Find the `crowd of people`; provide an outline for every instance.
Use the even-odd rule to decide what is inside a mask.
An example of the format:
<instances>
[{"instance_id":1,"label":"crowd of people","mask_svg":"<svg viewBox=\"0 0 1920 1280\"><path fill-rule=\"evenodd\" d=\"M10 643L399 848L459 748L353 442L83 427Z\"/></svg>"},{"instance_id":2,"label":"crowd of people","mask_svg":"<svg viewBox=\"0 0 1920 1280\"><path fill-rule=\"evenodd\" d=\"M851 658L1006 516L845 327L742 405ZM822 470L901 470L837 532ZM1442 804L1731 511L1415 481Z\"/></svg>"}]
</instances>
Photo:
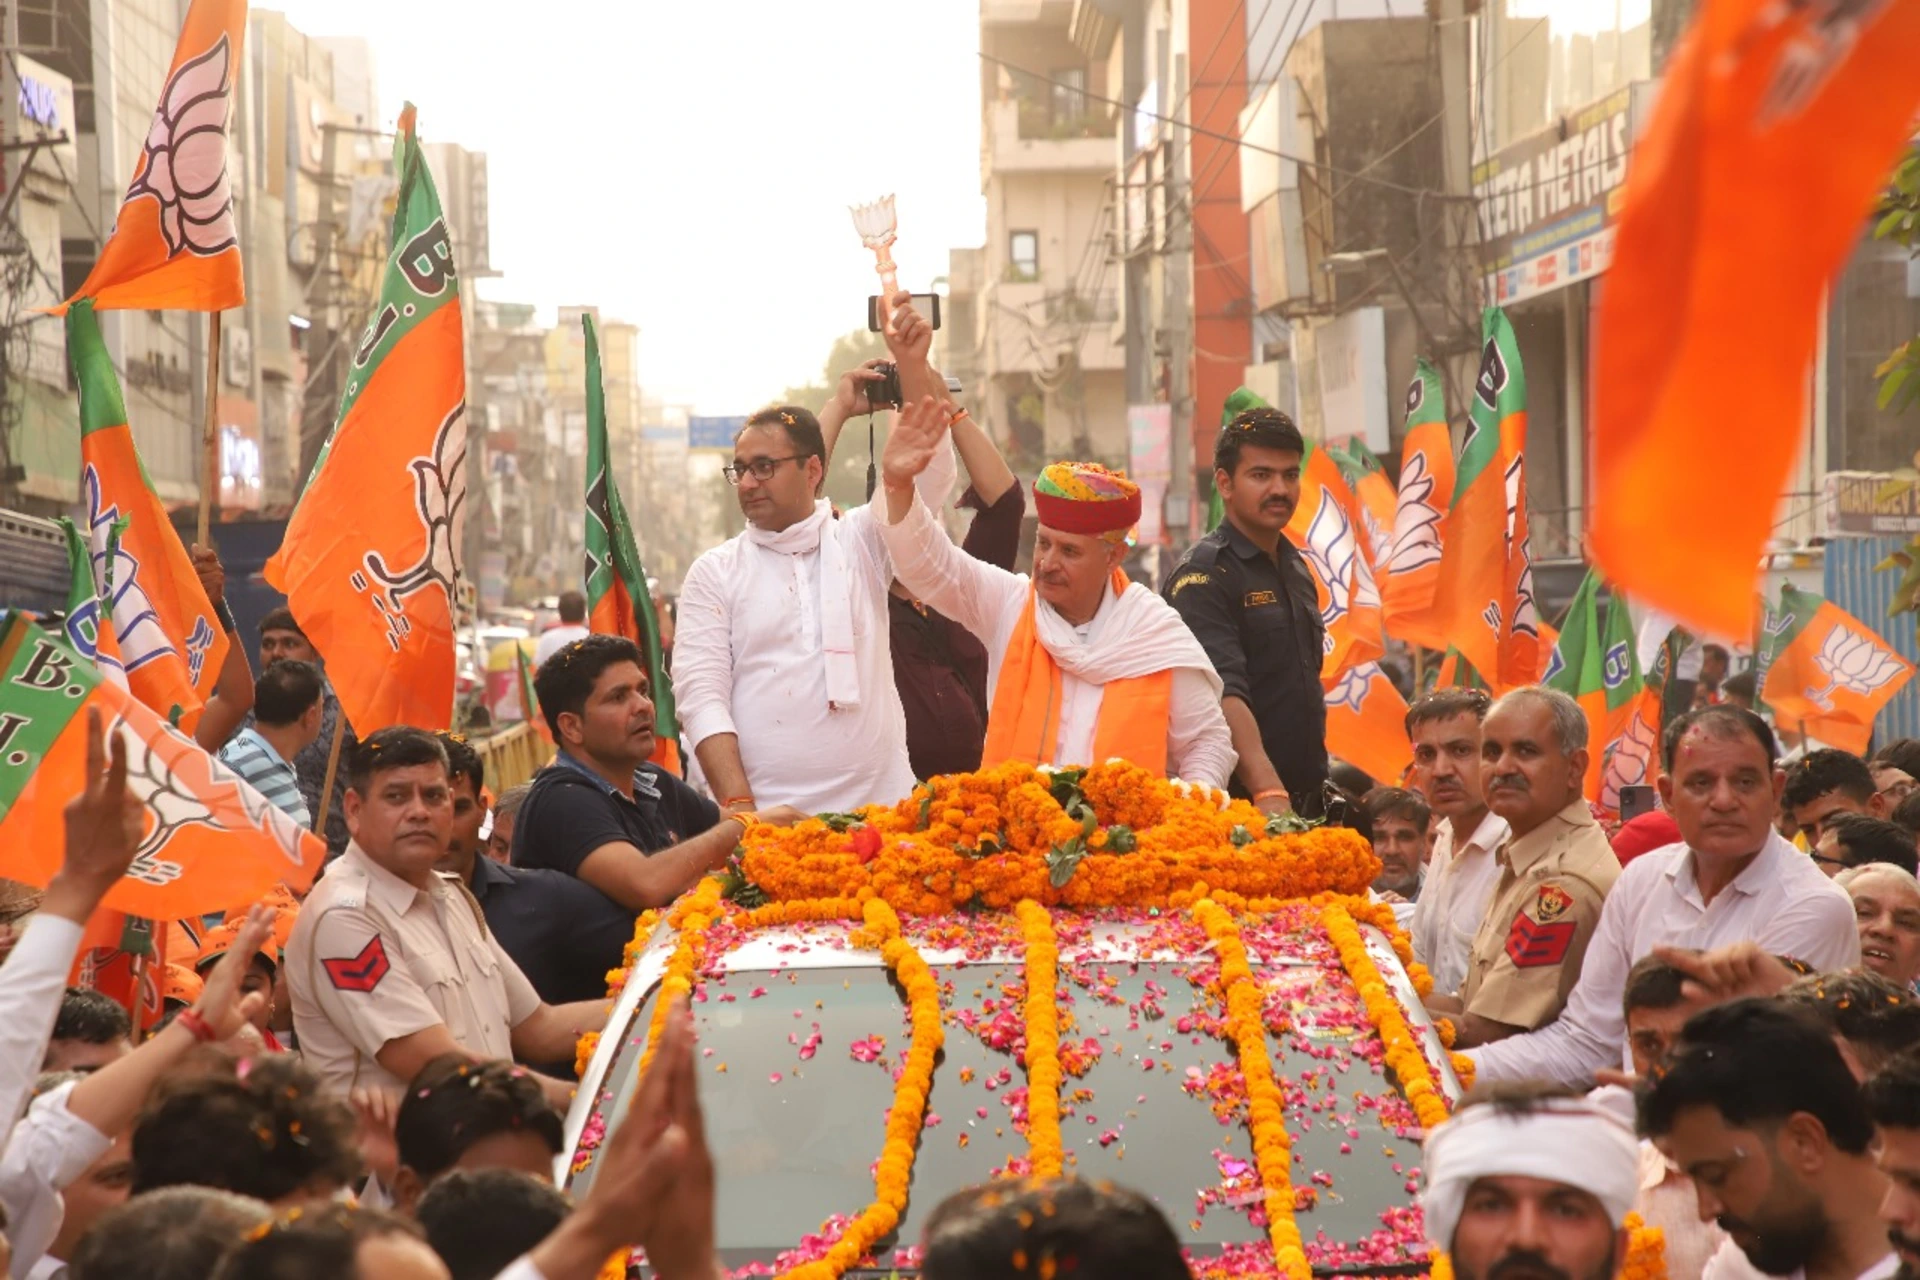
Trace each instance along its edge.
<instances>
[{"instance_id":1,"label":"crowd of people","mask_svg":"<svg viewBox=\"0 0 1920 1280\"><path fill-rule=\"evenodd\" d=\"M661 1276L714 1276L714 1165L704 1139L690 1016L681 1008L578 1205L552 1187L579 1036L606 1020L605 985L644 910L665 906L729 862L745 830L906 796L916 778L1015 761L1070 764L1121 756L1170 775L1226 787L1265 811L1341 820L1366 834L1382 862L1374 893L1395 906L1434 985L1428 1004L1474 1061L1479 1091L1426 1140L1428 1235L1470 1280L1605 1278L1625 1265L1630 1211L1664 1230L1672 1280L1764 1274L1871 1280L1920 1264L1920 742L1888 743L1870 759L1812 749L1782 769L1776 736L1712 645L1664 733L1655 809L1612 825L1584 797L1598 744L1579 704L1550 688L1433 690L1410 706L1411 769L1383 786L1327 755L1320 669L1326 638L1311 571L1283 532L1299 501L1303 439L1283 413L1251 408L1221 432L1215 479L1227 517L1154 591L1124 572L1141 491L1099 465L1054 463L1038 475L1031 573L1015 572L1026 493L928 359L932 329L903 304L888 335L891 359L850 371L820 415L787 405L748 418L727 469L748 528L692 565L681 592L671 663L689 776L659 765L648 657L629 639L588 632L577 592L539 645L533 685L557 754L528 784L491 796L480 757L461 736L400 726L355 735L294 615L278 609L261 623L257 680L242 656L206 747L303 826L324 820L330 861L303 901L287 891L191 932L158 972L166 1016L144 1027L99 992L65 986L87 920L131 862L140 832L120 744L89 724L90 788L68 806L66 861L0 970L0 1207L15 1280L114 1277L587 1277L635 1245ZM1043 1257L1101 1274L1186 1275L1178 1236L1153 1204L1125 1190L1067 1182L962 1191L927 1218L924 1269L933 1278L1031 1274ZM868 505L839 513L820 496L829 458L848 419L897 404ZM973 524L958 543L947 530L960 465Z\"/></svg>"}]
</instances>

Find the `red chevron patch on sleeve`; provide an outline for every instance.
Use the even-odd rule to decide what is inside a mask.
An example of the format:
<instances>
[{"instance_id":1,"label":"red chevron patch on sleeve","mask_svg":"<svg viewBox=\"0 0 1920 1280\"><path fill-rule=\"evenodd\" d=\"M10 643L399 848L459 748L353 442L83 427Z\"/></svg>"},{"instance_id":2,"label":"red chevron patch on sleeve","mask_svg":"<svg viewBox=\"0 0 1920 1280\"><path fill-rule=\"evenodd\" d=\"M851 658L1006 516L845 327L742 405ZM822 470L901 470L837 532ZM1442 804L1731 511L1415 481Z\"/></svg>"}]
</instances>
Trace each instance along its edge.
<instances>
[{"instance_id":1,"label":"red chevron patch on sleeve","mask_svg":"<svg viewBox=\"0 0 1920 1280\"><path fill-rule=\"evenodd\" d=\"M1564 959L1577 930L1573 920L1544 924L1535 923L1523 910L1516 917L1505 946L1506 955L1518 969L1560 964Z\"/></svg>"},{"instance_id":2,"label":"red chevron patch on sleeve","mask_svg":"<svg viewBox=\"0 0 1920 1280\"><path fill-rule=\"evenodd\" d=\"M391 966L381 937L375 934L355 957L323 959L322 964L333 986L338 990L365 993L371 993L390 970Z\"/></svg>"}]
</instances>

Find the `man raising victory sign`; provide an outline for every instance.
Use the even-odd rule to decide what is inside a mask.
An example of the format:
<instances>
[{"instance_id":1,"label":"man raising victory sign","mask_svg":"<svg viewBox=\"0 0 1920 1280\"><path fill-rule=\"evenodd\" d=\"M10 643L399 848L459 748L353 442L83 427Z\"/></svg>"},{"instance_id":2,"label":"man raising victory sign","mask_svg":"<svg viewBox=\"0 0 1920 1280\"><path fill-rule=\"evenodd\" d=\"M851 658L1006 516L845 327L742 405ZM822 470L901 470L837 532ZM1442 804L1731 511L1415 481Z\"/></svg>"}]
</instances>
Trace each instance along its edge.
<instances>
[{"instance_id":1,"label":"man raising victory sign","mask_svg":"<svg viewBox=\"0 0 1920 1280\"><path fill-rule=\"evenodd\" d=\"M1223 788L1236 762L1220 701L1222 684L1200 645L1176 612L1149 589L1129 582L1120 569L1128 533L1140 516L1140 489L1124 476L1093 464L1056 463L1045 468L1033 487L1039 526L1032 579L972 559L956 548L915 492L915 479L946 446L949 410L928 397L905 407L885 446L882 463L886 510L881 532L897 577L915 596L978 635L989 653L989 714L983 767L1009 760L1080 766L1119 756L1157 772Z\"/></svg>"}]
</instances>

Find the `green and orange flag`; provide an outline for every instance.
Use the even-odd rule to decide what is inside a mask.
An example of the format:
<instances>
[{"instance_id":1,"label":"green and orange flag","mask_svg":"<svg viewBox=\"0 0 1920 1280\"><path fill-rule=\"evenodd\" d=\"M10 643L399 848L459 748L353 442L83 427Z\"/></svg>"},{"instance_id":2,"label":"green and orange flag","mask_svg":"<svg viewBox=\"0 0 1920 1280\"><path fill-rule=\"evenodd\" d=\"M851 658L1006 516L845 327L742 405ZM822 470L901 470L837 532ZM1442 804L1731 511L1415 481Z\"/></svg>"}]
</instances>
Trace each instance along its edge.
<instances>
[{"instance_id":1,"label":"green and orange flag","mask_svg":"<svg viewBox=\"0 0 1920 1280\"><path fill-rule=\"evenodd\" d=\"M1857 5L1779 4L1772 0L1706 0L1667 63L1651 120L1631 151L1612 261L1600 293L1593 343L1593 492L1589 544L1595 562L1612 581L1701 634L1740 635L1751 631L1760 561L1806 429L1807 377L1826 312L1824 295L1853 252L1893 168L1913 135L1920 98L1920 0L1887 0Z\"/></svg>"},{"instance_id":2,"label":"green and orange flag","mask_svg":"<svg viewBox=\"0 0 1920 1280\"><path fill-rule=\"evenodd\" d=\"M266 572L321 655L349 723L362 735L397 723L441 731L451 726L454 705L455 617L467 500L467 430L461 308L450 235L414 129L412 104L400 116L393 160L399 183L384 281L372 319L353 354L340 414Z\"/></svg>"},{"instance_id":3,"label":"green and orange flag","mask_svg":"<svg viewBox=\"0 0 1920 1280\"><path fill-rule=\"evenodd\" d=\"M1489 686L1470 661L1466 659L1456 647L1448 646L1435 672L1431 689L1464 688L1487 690Z\"/></svg>"},{"instance_id":4,"label":"green and orange flag","mask_svg":"<svg viewBox=\"0 0 1920 1280\"><path fill-rule=\"evenodd\" d=\"M86 504L85 529L96 584L110 602L115 638L129 688L135 697L190 734L225 662L229 642L189 557L136 452L123 397L90 300L81 300L68 309L65 319L69 357L79 390L83 498Z\"/></svg>"},{"instance_id":5,"label":"green and orange flag","mask_svg":"<svg viewBox=\"0 0 1920 1280\"><path fill-rule=\"evenodd\" d=\"M0 876L45 886L60 869L64 854L63 807L86 787L88 709L98 710L104 731L121 736L129 757L128 788L143 806L143 831L132 866L103 900L103 908L157 921L190 918L251 903L282 882L304 891L324 859L325 846L159 715L106 678L75 651L14 610L0 627L0 840Z\"/></svg>"},{"instance_id":6,"label":"green and orange flag","mask_svg":"<svg viewBox=\"0 0 1920 1280\"><path fill-rule=\"evenodd\" d=\"M525 641L513 642L517 689L522 720L535 726L541 737L549 742L553 742L553 736L540 707L529 662L528 650L535 644L530 638Z\"/></svg>"},{"instance_id":7,"label":"green and orange flag","mask_svg":"<svg viewBox=\"0 0 1920 1280\"><path fill-rule=\"evenodd\" d=\"M1875 716L1914 674L1914 667L1865 624L1824 598L1784 585L1778 610L1770 613L1762 637L1766 661L1760 696L1773 711L1778 726L1797 730L1850 753L1864 755L1870 743Z\"/></svg>"},{"instance_id":8,"label":"green and orange flag","mask_svg":"<svg viewBox=\"0 0 1920 1280\"><path fill-rule=\"evenodd\" d=\"M246 0L192 0L155 113L113 230L86 280L59 311L83 298L104 309L220 311L242 305L245 294L229 165L227 131L242 70L248 7Z\"/></svg>"},{"instance_id":9,"label":"green and orange flag","mask_svg":"<svg viewBox=\"0 0 1920 1280\"><path fill-rule=\"evenodd\" d=\"M583 314L586 360L587 446L584 542L588 625L591 632L618 635L635 642L645 657L655 714L653 762L677 774L680 770L675 703L646 574L610 462L601 362L597 334L591 315Z\"/></svg>"},{"instance_id":10,"label":"green and orange flag","mask_svg":"<svg viewBox=\"0 0 1920 1280\"><path fill-rule=\"evenodd\" d=\"M1377 586L1390 553L1396 508L1396 494L1380 460L1357 435L1342 446L1329 446L1328 451L1338 466L1349 489L1353 521L1365 534L1362 544L1374 573Z\"/></svg>"},{"instance_id":11,"label":"green and orange flag","mask_svg":"<svg viewBox=\"0 0 1920 1280\"><path fill-rule=\"evenodd\" d=\"M1497 692L1536 682L1545 663L1540 648L1540 622L1533 593L1525 475L1526 391L1517 342L1504 311L1488 307L1483 316L1483 353L1470 410L1470 421L1458 459L1454 500L1443 524L1443 546L1435 597L1452 643Z\"/></svg>"},{"instance_id":12,"label":"green and orange flag","mask_svg":"<svg viewBox=\"0 0 1920 1280\"><path fill-rule=\"evenodd\" d=\"M1638 662L1636 633L1628 604L1616 590L1603 613L1598 605L1603 583L1598 574L1590 570L1580 585L1540 683L1572 696L1585 712L1589 733L1589 763L1584 787L1586 797L1610 813L1618 813L1620 787L1651 782L1655 768L1661 719L1659 691L1644 678Z\"/></svg>"},{"instance_id":13,"label":"green and orange flag","mask_svg":"<svg viewBox=\"0 0 1920 1280\"><path fill-rule=\"evenodd\" d=\"M1443 554L1442 531L1454 497L1455 465L1441 379L1433 365L1421 357L1407 393L1405 434L1387 556L1378 568L1384 631L1390 636L1439 651L1449 647L1446 622L1435 596Z\"/></svg>"}]
</instances>

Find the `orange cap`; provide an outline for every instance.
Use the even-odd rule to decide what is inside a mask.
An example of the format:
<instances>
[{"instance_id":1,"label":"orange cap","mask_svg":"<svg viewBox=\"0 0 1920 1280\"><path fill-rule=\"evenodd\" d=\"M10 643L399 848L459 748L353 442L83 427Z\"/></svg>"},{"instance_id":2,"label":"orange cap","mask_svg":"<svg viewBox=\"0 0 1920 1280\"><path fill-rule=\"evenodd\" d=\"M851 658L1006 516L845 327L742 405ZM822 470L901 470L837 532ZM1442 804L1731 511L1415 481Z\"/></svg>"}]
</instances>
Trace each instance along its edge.
<instances>
[{"instance_id":1,"label":"orange cap","mask_svg":"<svg viewBox=\"0 0 1920 1280\"><path fill-rule=\"evenodd\" d=\"M229 922L224 922L210 930L203 936L199 953L194 965L196 970L203 971L228 952L237 939L240 926ZM277 943L271 939L261 944L257 956L266 962L270 970L277 972L280 962L280 951Z\"/></svg>"},{"instance_id":2,"label":"orange cap","mask_svg":"<svg viewBox=\"0 0 1920 1280\"><path fill-rule=\"evenodd\" d=\"M199 1000L203 990L203 980L191 969L179 964L170 963L163 966L162 988L161 993L163 1002L176 1001L190 1006Z\"/></svg>"}]
</instances>

